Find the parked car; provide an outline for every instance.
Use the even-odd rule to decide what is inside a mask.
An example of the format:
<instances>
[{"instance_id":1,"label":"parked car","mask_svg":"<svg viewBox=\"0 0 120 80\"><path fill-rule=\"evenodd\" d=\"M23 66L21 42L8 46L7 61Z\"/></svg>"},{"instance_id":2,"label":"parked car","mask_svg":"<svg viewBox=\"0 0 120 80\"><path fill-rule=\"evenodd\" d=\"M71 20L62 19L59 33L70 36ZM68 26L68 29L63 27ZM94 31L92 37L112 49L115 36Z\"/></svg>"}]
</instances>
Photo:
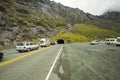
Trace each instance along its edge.
<instances>
[{"instance_id":1,"label":"parked car","mask_svg":"<svg viewBox=\"0 0 120 80\"><path fill-rule=\"evenodd\" d=\"M117 39L116 46L120 46L120 37L117 37Z\"/></svg>"},{"instance_id":2,"label":"parked car","mask_svg":"<svg viewBox=\"0 0 120 80\"><path fill-rule=\"evenodd\" d=\"M47 38L41 38L40 41L40 46L42 47L46 47L50 45L49 39Z\"/></svg>"},{"instance_id":3,"label":"parked car","mask_svg":"<svg viewBox=\"0 0 120 80\"><path fill-rule=\"evenodd\" d=\"M106 44L116 44L117 40L116 38L107 38L105 41Z\"/></svg>"},{"instance_id":4,"label":"parked car","mask_svg":"<svg viewBox=\"0 0 120 80\"><path fill-rule=\"evenodd\" d=\"M35 50L39 48L39 45L37 45L32 42L18 42L16 46L16 50L20 52L24 51L28 51Z\"/></svg>"},{"instance_id":5,"label":"parked car","mask_svg":"<svg viewBox=\"0 0 120 80\"><path fill-rule=\"evenodd\" d=\"M94 45L98 44L100 43L96 40L93 41L89 44Z\"/></svg>"},{"instance_id":6,"label":"parked car","mask_svg":"<svg viewBox=\"0 0 120 80\"><path fill-rule=\"evenodd\" d=\"M50 45L55 45L57 43L53 42L50 42Z\"/></svg>"},{"instance_id":7,"label":"parked car","mask_svg":"<svg viewBox=\"0 0 120 80\"><path fill-rule=\"evenodd\" d=\"M0 52L0 60L2 60L4 55L4 54Z\"/></svg>"}]
</instances>

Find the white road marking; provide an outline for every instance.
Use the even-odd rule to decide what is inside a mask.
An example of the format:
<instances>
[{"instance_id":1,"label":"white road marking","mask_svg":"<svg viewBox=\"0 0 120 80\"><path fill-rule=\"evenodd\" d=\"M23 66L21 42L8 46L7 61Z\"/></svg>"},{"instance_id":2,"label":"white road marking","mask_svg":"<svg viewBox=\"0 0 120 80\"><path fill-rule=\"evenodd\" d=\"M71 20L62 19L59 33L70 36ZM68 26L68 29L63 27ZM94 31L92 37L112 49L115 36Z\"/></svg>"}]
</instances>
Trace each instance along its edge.
<instances>
[{"instance_id":1,"label":"white road marking","mask_svg":"<svg viewBox=\"0 0 120 80\"><path fill-rule=\"evenodd\" d=\"M45 80L48 80L51 74L56 63L58 58L59 58L59 56L61 53L63 49L63 46L62 46L57 55L53 63L47 76Z\"/></svg>"}]
</instances>

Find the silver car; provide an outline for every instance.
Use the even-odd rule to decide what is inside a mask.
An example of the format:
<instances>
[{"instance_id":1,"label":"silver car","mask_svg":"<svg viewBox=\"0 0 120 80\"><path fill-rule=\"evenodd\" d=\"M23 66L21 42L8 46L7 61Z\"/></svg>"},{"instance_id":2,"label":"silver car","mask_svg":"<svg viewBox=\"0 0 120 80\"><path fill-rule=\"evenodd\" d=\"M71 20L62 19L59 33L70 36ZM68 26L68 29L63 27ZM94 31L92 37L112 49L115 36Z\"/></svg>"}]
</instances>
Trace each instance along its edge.
<instances>
[{"instance_id":1,"label":"silver car","mask_svg":"<svg viewBox=\"0 0 120 80\"><path fill-rule=\"evenodd\" d=\"M98 44L100 43L96 40L93 41L89 44L94 45Z\"/></svg>"},{"instance_id":2,"label":"silver car","mask_svg":"<svg viewBox=\"0 0 120 80\"><path fill-rule=\"evenodd\" d=\"M37 45L31 42L18 42L16 46L16 50L20 52L25 51L29 51L34 50L39 48L39 45Z\"/></svg>"}]
</instances>

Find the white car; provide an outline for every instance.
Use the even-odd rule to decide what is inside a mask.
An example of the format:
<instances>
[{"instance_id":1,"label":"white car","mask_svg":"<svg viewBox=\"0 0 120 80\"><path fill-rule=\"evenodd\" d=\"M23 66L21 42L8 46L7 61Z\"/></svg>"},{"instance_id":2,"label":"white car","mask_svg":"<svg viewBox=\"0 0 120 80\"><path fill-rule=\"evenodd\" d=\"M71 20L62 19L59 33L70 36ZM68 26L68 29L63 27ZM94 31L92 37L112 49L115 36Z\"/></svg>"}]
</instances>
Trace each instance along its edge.
<instances>
[{"instance_id":1,"label":"white car","mask_svg":"<svg viewBox=\"0 0 120 80\"><path fill-rule=\"evenodd\" d=\"M94 45L98 44L100 43L96 40L93 41L89 44Z\"/></svg>"},{"instance_id":2,"label":"white car","mask_svg":"<svg viewBox=\"0 0 120 80\"><path fill-rule=\"evenodd\" d=\"M117 39L116 46L120 46L120 37L117 37Z\"/></svg>"},{"instance_id":3,"label":"white car","mask_svg":"<svg viewBox=\"0 0 120 80\"><path fill-rule=\"evenodd\" d=\"M18 42L16 46L16 50L20 52L25 51L29 51L34 50L39 48L39 45L37 45L31 42Z\"/></svg>"}]
</instances>

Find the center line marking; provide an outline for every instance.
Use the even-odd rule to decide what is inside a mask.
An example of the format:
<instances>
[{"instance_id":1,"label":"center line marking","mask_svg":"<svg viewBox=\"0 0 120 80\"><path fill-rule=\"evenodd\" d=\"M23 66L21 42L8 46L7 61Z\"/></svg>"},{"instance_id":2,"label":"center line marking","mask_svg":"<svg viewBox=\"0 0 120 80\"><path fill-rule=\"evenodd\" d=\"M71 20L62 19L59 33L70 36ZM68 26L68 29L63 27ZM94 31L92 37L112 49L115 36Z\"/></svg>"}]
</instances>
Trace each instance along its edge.
<instances>
[{"instance_id":1,"label":"center line marking","mask_svg":"<svg viewBox=\"0 0 120 80\"><path fill-rule=\"evenodd\" d=\"M48 80L51 74L56 63L58 58L61 53L63 49L63 46L62 46L57 55L53 63L47 76L45 80Z\"/></svg>"},{"instance_id":2,"label":"center line marking","mask_svg":"<svg viewBox=\"0 0 120 80\"><path fill-rule=\"evenodd\" d=\"M16 57L6 61L0 63L0 67L4 66L13 62L17 61L26 57L37 53L47 49L52 47L48 47L46 48L45 48L38 50L26 53L26 54Z\"/></svg>"}]
</instances>

